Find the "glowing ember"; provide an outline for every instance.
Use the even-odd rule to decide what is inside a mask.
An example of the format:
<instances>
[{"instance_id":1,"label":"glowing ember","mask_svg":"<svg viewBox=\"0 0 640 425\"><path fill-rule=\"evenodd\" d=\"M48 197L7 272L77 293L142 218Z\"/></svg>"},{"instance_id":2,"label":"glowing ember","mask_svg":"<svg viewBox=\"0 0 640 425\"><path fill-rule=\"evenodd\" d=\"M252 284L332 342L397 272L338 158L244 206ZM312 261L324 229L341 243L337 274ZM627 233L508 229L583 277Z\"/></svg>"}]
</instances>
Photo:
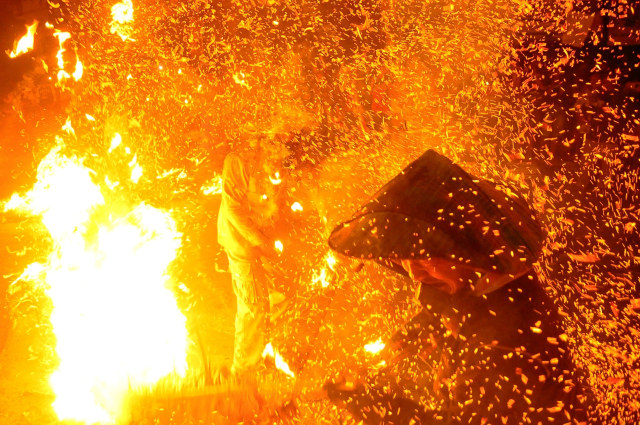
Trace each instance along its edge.
<instances>
[{"instance_id":1,"label":"glowing ember","mask_svg":"<svg viewBox=\"0 0 640 425\"><path fill-rule=\"evenodd\" d=\"M211 180L204 184L201 188L202 193L206 195L213 195L222 193L223 185L222 175L215 175Z\"/></svg>"},{"instance_id":2,"label":"glowing ember","mask_svg":"<svg viewBox=\"0 0 640 425\"><path fill-rule=\"evenodd\" d=\"M291 210L295 212L299 212L303 211L303 209L302 205L298 202L294 202L291 206Z\"/></svg>"},{"instance_id":3,"label":"glowing ember","mask_svg":"<svg viewBox=\"0 0 640 425\"><path fill-rule=\"evenodd\" d=\"M38 168L38 182L24 197L14 195L4 207L39 216L53 239L53 250L42 269L30 265L28 276L40 275L53 306L50 318L56 338L56 351L60 360L58 368L51 376L50 383L56 397L53 406L59 418L94 423L113 423L123 411L123 405L130 390L152 384L172 372L182 376L186 370L187 336L184 317L178 309L172 294L165 286L168 280L166 268L174 259L181 244L181 238L171 217L165 212L143 203L121 215L115 214L91 176L93 172L84 166L78 158L62 156L60 144L43 159Z\"/></svg>"},{"instance_id":4,"label":"glowing ember","mask_svg":"<svg viewBox=\"0 0 640 425\"><path fill-rule=\"evenodd\" d=\"M62 128L64 131L71 135L75 135L75 131L71 123L71 121L70 117L67 117L66 121Z\"/></svg>"},{"instance_id":5,"label":"glowing ember","mask_svg":"<svg viewBox=\"0 0 640 425\"><path fill-rule=\"evenodd\" d=\"M110 153L119 146L120 146L122 142L122 138L120 134L119 133L115 133L111 141L110 147L108 151Z\"/></svg>"},{"instance_id":6,"label":"glowing ember","mask_svg":"<svg viewBox=\"0 0 640 425\"><path fill-rule=\"evenodd\" d=\"M326 288L330 285L330 281L327 275L327 271L326 268L322 268L320 272L314 271L314 273L312 279L313 284L315 285L319 283L322 287L322 288Z\"/></svg>"},{"instance_id":7,"label":"glowing ember","mask_svg":"<svg viewBox=\"0 0 640 425\"><path fill-rule=\"evenodd\" d=\"M123 1L114 5L111 9L112 20L110 26L110 32L113 34L117 34L124 42L128 39L133 41L130 37L130 29L127 25L133 21L133 5L131 0L123 0Z\"/></svg>"},{"instance_id":8,"label":"glowing ember","mask_svg":"<svg viewBox=\"0 0 640 425\"><path fill-rule=\"evenodd\" d=\"M271 343L268 343L263 351L262 356L263 358L270 357L274 359L275 364L276 368L284 373L291 378L295 377L295 375L279 353L276 351Z\"/></svg>"},{"instance_id":9,"label":"glowing ember","mask_svg":"<svg viewBox=\"0 0 640 425\"><path fill-rule=\"evenodd\" d=\"M66 50L63 46L64 42L70 38L71 36L69 32L62 32L55 30L54 37L58 38L59 45L59 49L56 55L59 70L57 75L58 83L65 79L67 79L71 76L65 71L64 59L63 55Z\"/></svg>"},{"instance_id":10,"label":"glowing ember","mask_svg":"<svg viewBox=\"0 0 640 425\"><path fill-rule=\"evenodd\" d=\"M364 347L365 351L371 354L376 354L383 350L385 348L385 344L382 341L380 337L377 341L367 344Z\"/></svg>"},{"instance_id":11,"label":"glowing ember","mask_svg":"<svg viewBox=\"0 0 640 425\"><path fill-rule=\"evenodd\" d=\"M335 257L331 251L330 251L325 258L326 261L329 268L333 271L337 261Z\"/></svg>"},{"instance_id":12,"label":"glowing ember","mask_svg":"<svg viewBox=\"0 0 640 425\"><path fill-rule=\"evenodd\" d=\"M143 173L142 167L137 163L137 156L134 155L133 159L132 160L129 164L131 168L131 181L135 183L138 183Z\"/></svg>"},{"instance_id":13,"label":"glowing ember","mask_svg":"<svg viewBox=\"0 0 640 425\"><path fill-rule=\"evenodd\" d=\"M245 79L245 74L242 72L236 72L238 73L234 73L232 77L233 77L235 83L239 85L248 89L252 88L248 85L248 84Z\"/></svg>"},{"instance_id":14,"label":"glowing ember","mask_svg":"<svg viewBox=\"0 0 640 425\"><path fill-rule=\"evenodd\" d=\"M16 44L13 50L9 54L9 58L14 58L27 52L33 49L34 43L34 37L38 23L37 19L33 24L27 27L27 33L23 36L20 39Z\"/></svg>"},{"instance_id":15,"label":"glowing ember","mask_svg":"<svg viewBox=\"0 0 640 425\"><path fill-rule=\"evenodd\" d=\"M282 181L280 177L280 173L276 171L273 177L269 176L269 178L270 182L274 185L279 185Z\"/></svg>"},{"instance_id":16,"label":"glowing ember","mask_svg":"<svg viewBox=\"0 0 640 425\"><path fill-rule=\"evenodd\" d=\"M274 245L275 249L279 252L283 252L283 244L280 240L276 240L274 243Z\"/></svg>"},{"instance_id":17,"label":"glowing ember","mask_svg":"<svg viewBox=\"0 0 640 425\"><path fill-rule=\"evenodd\" d=\"M83 74L83 66L80 60L79 60L76 55L76 65L75 70L72 75L74 79L74 80L79 81Z\"/></svg>"}]
</instances>

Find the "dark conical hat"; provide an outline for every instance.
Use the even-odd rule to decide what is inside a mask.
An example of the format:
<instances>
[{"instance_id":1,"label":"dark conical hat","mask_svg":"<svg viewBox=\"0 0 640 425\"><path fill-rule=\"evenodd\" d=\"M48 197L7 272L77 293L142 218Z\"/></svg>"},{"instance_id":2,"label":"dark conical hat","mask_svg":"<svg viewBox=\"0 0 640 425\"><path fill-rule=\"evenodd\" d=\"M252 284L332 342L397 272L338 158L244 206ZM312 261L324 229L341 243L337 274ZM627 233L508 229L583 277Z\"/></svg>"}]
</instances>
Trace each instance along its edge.
<instances>
[{"instance_id":1,"label":"dark conical hat","mask_svg":"<svg viewBox=\"0 0 640 425\"><path fill-rule=\"evenodd\" d=\"M539 253L544 234L525 202L515 195L509 196L497 189L492 183L474 178L447 158L429 149L378 191L373 198L360 208L352 218L336 227L329 238L329 246L336 251L348 256L366 259L402 261L438 258L458 262L481 271L490 271L504 274L522 270L523 263L531 266Z\"/></svg>"}]
</instances>

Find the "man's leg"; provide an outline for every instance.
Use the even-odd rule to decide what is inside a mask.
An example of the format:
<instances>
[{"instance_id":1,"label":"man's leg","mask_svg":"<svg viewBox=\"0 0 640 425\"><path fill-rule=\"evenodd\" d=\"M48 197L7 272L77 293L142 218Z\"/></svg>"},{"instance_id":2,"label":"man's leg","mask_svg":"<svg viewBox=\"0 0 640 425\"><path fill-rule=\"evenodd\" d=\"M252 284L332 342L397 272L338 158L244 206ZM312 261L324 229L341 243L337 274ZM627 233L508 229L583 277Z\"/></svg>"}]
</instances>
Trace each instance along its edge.
<instances>
[{"instance_id":1,"label":"man's leg","mask_svg":"<svg viewBox=\"0 0 640 425\"><path fill-rule=\"evenodd\" d=\"M268 318L269 307L268 294L263 274L258 261L244 260L239 260L229 257L229 267L232 274L233 289L237 300L237 309L235 321L235 335L233 363L232 368L234 372L246 370L258 364L261 359L262 353L267 342Z\"/></svg>"}]
</instances>

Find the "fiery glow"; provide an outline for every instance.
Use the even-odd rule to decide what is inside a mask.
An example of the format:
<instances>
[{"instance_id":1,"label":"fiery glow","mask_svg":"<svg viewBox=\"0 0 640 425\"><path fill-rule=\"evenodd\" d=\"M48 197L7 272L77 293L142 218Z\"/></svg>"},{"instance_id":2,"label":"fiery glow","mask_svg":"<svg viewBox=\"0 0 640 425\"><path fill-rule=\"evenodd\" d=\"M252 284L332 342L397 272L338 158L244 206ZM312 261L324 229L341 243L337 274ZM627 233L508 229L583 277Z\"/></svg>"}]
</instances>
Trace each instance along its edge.
<instances>
[{"instance_id":1,"label":"fiery glow","mask_svg":"<svg viewBox=\"0 0 640 425\"><path fill-rule=\"evenodd\" d=\"M67 117L66 121L62 128L64 131L71 135L75 135L75 131L71 123L71 121L70 117Z\"/></svg>"},{"instance_id":2,"label":"fiery glow","mask_svg":"<svg viewBox=\"0 0 640 425\"><path fill-rule=\"evenodd\" d=\"M274 243L274 245L275 249L279 252L283 252L284 247L282 242L280 240L276 240Z\"/></svg>"},{"instance_id":3,"label":"fiery glow","mask_svg":"<svg viewBox=\"0 0 640 425\"><path fill-rule=\"evenodd\" d=\"M66 50L63 46L65 41L69 39L71 36L69 32L62 32L55 30L54 37L58 38L59 45L59 49L56 55L59 70L57 76L58 82L61 82L62 80L70 78L70 75L65 71L64 58L64 53Z\"/></svg>"},{"instance_id":4,"label":"fiery glow","mask_svg":"<svg viewBox=\"0 0 640 425\"><path fill-rule=\"evenodd\" d=\"M303 211L303 209L302 205L298 202L294 202L291 206L291 210L295 212L299 212Z\"/></svg>"},{"instance_id":5,"label":"fiery glow","mask_svg":"<svg viewBox=\"0 0 640 425\"><path fill-rule=\"evenodd\" d=\"M223 185L223 180L221 175L216 174L213 178L203 185L201 188L202 193L206 195L213 195L222 193Z\"/></svg>"},{"instance_id":6,"label":"fiery glow","mask_svg":"<svg viewBox=\"0 0 640 425\"><path fill-rule=\"evenodd\" d=\"M333 271L337 261L335 257L331 251L330 251L325 258L326 261L329 268Z\"/></svg>"},{"instance_id":7,"label":"fiery glow","mask_svg":"<svg viewBox=\"0 0 640 425\"><path fill-rule=\"evenodd\" d=\"M322 268L320 272L314 271L313 278L312 276L312 281L314 285L319 283L322 287L322 288L326 288L330 285L330 281L327 275L327 271L326 268Z\"/></svg>"},{"instance_id":8,"label":"fiery glow","mask_svg":"<svg viewBox=\"0 0 640 425\"><path fill-rule=\"evenodd\" d=\"M132 160L129 164L131 168L131 181L135 183L138 183L143 173L143 169L142 168L137 162L137 157L135 154Z\"/></svg>"},{"instance_id":9,"label":"fiery glow","mask_svg":"<svg viewBox=\"0 0 640 425\"><path fill-rule=\"evenodd\" d=\"M77 57L77 54L76 57L76 65L75 70L72 75L74 79L74 80L79 81L83 74L83 66L81 62Z\"/></svg>"},{"instance_id":10,"label":"fiery glow","mask_svg":"<svg viewBox=\"0 0 640 425\"><path fill-rule=\"evenodd\" d=\"M36 270L54 306L50 318L56 338L56 351L59 358L59 368L51 375L50 384L55 394L54 409L61 420L69 419L91 423L114 423L122 411L129 390L155 383L159 379L171 373L183 375L186 369L187 336L184 317L177 307L172 293L165 286L169 278L165 270L173 260L181 244L181 235L177 232L175 223L168 213L142 203L122 215L116 214L92 179L93 172L84 166L79 158L63 156L61 139L59 143L42 161L38 168L38 180L30 192L23 196L14 195L4 207L40 217L53 241L53 247L47 263L40 268L29 266L27 270Z\"/></svg>"},{"instance_id":11,"label":"fiery glow","mask_svg":"<svg viewBox=\"0 0 640 425\"><path fill-rule=\"evenodd\" d=\"M269 178L270 182L274 185L279 185L282 181L280 177L280 173L279 172L275 172L273 177L271 176L269 176Z\"/></svg>"},{"instance_id":12,"label":"fiery glow","mask_svg":"<svg viewBox=\"0 0 640 425\"><path fill-rule=\"evenodd\" d=\"M262 358L270 357L274 359L275 364L276 368L284 373L288 376L293 378L295 375L279 353L274 349L273 345L269 342L265 347L262 354Z\"/></svg>"},{"instance_id":13,"label":"fiery glow","mask_svg":"<svg viewBox=\"0 0 640 425\"><path fill-rule=\"evenodd\" d=\"M127 25L134 20L133 16L134 8L131 0L124 0L114 5L111 9L112 20L110 26L110 32L113 34L117 34L123 41L132 40L130 37L130 27Z\"/></svg>"},{"instance_id":14,"label":"fiery glow","mask_svg":"<svg viewBox=\"0 0 640 425\"><path fill-rule=\"evenodd\" d=\"M34 45L34 36L37 28L38 22L36 19L33 24L27 27L27 33L19 39L14 48L9 54L9 58L14 58L27 52L33 49Z\"/></svg>"},{"instance_id":15,"label":"fiery glow","mask_svg":"<svg viewBox=\"0 0 640 425\"><path fill-rule=\"evenodd\" d=\"M120 134L116 132L112 138L109 150L107 151L110 153L114 150L119 146L120 146L122 142L122 138Z\"/></svg>"},{"instance_id":16,"label":"fiery glow","mask_svg":"<svg viewBox=\"0 0 640 425\"><path fill-rule=\"evenodd\" d=\"M232 75L233 78L235 83L239 85L248 89L252 88L248 85L248 84L245 79L245 75L244 73L240 71L241 72L237 72Z\"/></svg>"},{"instance_id":17,"label":"fiery glow","mask_svg":"<svg viewBox=\"0 0 640 425\"><path fill-rule=\"evenodd\" d=\"M330 273L327 268L332 272L336 271L335 270L336 259L330 250L325 257L325 261L327 266L322 268L319 272L314 270L311 282L315 285L320 284L322 288L327 288L331 283L331 277Z\"/></svg>"},{"instance_id":18,"label":"fiery glow","mask_svg":"<svg viewBox=\"0 0 640 425\"><path fill-rule=\"evenodd\" d=\"M365 351L371 354L376 354L383 350L385 348L385 344L382 341L380 337L377 341L367 344L364 347Z\"/></svg>"}]
</instances>

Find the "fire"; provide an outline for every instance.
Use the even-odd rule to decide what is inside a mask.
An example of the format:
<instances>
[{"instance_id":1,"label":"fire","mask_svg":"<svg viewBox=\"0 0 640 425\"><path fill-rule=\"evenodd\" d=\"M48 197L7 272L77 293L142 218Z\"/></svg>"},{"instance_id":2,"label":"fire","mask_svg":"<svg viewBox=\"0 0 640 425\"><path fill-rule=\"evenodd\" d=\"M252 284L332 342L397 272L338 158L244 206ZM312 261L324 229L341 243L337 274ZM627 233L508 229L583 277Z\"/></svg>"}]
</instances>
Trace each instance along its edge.
<instances>
[{"instance_id":1,"label":"fire","mask_svg":"<svg viewBox=\"0 0 640 425\"><path fill-rule=\"evenodd\" d=\"M79 81L83 74L83 66L81 62L76 55L76 65L75 70L72 75L74 79L74 80Z\"/></svg>"},{"instance_id":2,"label":"fire","mask_svg":"<svg viewBox=\"0 0 640 425\"><path fill-rule=\"evenodd\" d=\"M80 159L62 155L62 140L58 139L59 144L39 163L37 183L25 196L13 196L4 208L39 216L54 242L46 264L28 267L22 278L39 276L53 305L50 319L56 338L56 352L59 358L59 366L49 379L55 395L53 406L60 420L72 420L90 423L113 423L122 415L124 403L131 389L149 385L172 373L182 376L186 371L187 336L184 317L178 309L172 292L165 287L169 279L166 270L175 257L181 244L181 237L171 216L166 212L143 203L131 208L124 214L119 214L92 179L93 171L85 167Z\"/></svg>"},{"instance_id":3,"label":"fire","mask_svg":"<svg viewBox=\"0 0 640 425\"><path fill-rule=\"evenodd\" d=\"M322 288L327 288L331 283L331 278L327 268L334 273L335 269L336 260L332 252L328 252L325 258L325 261L328 267L324 267L319 271L321 272L314 271L312 278L312 282L314 285L319 283Z\"/></svg>"},{"instance_id":4,"label":"fire","mask_svg":"<svg viewBox=\"0 0 640 425\"><path fill-rule=\"evenodd\" d=\"M110 24L110 32L113 34L117 34L124 42L128 39L133 41L130 37L130 29L127 25L134 20L133 15L133 5L131 0L123 0L123 1L114 5L111 9L112 20Z\"/></svg>"},{"instance_id":5,"label":"fire","mask_svg":"<svg viewBox=\"0 0 640 425\"><path fill-rule=\"evenodd\" d=\"M273 345L269 342L265 347L262 354L262 358L270 357L274 359L276 368L284 373L291 378L295 377L295 375L279 353L274 349Z\"/></svg>"},{"instance_id":6,"label":"fire","mask_svg":"<svg viewBox=\"0 0 640 425\"><path fill-rule=\"evenodd\" d=\"M279 172L275 172L273 177L271 176L269 176L269 178L270 182L274 185L279 185L282 181L280 177L280 173Z\"/></svg>"},{"instance_id":7,"label":"fire","mask_svg":"<svg viewBox=\"0 0 640 425\"><path fill-rule=\"evenodd\" d=\"M33 49L34 45L34 37L37 27L39 21L35 20L32 25L26 27L28 32L23 36L20 39L16 44L13 51L9 53L9 58L14 58L27 52Z\"/></svg>"},{"instance_id":8,"label":"fire","mask_svg":"<svg viewBox=\"0 0 640 425\"><path fill-rule=\"evenodd\" d=\"M69 32L63 32L56 30L54 37L58 38L59 45L59 49L56 55L57 59L58 68L59 70L57 75L58 83L65 79L67 79L71 76L65 71L64 59L63 55L66 50L63 46L65 41L69 39L71 36Z\"/></svg>"},{"instance_id":9,"label":"fire","mask_svg":"<svg viewBox=\"0 0 640 425\"><path fill-rule=\"evenodd\" d=\"M296 200L291 206L291 210L295 212L299 212L303 211L303 209L302 205L298 202Z\"/></svg>"},{"instance_id":10,"label":"fire","mask_svg":"<svg viewBox=\"0 0 640 425\"><path fill-rule=\"evenodd\" d=\"M376 354L383 350L385 348L385 344L383 343L381 338L380 338L374 342L365 345L364 347L365 351L371 354Z\"/></svg>"},{"instance_id":11,"label":"fire","mask_svg":"<svg viewBox=\"0 0 640 425\"><path fill-rule=\"evenodd\" d=\"M313 284L317 284L320 283L322 287L323 288L327 288L330 284L330 282L327 275L327 271L324 267L319 273L315 271L313 276L312 279Z\"/></svg>"}]
</instances>

